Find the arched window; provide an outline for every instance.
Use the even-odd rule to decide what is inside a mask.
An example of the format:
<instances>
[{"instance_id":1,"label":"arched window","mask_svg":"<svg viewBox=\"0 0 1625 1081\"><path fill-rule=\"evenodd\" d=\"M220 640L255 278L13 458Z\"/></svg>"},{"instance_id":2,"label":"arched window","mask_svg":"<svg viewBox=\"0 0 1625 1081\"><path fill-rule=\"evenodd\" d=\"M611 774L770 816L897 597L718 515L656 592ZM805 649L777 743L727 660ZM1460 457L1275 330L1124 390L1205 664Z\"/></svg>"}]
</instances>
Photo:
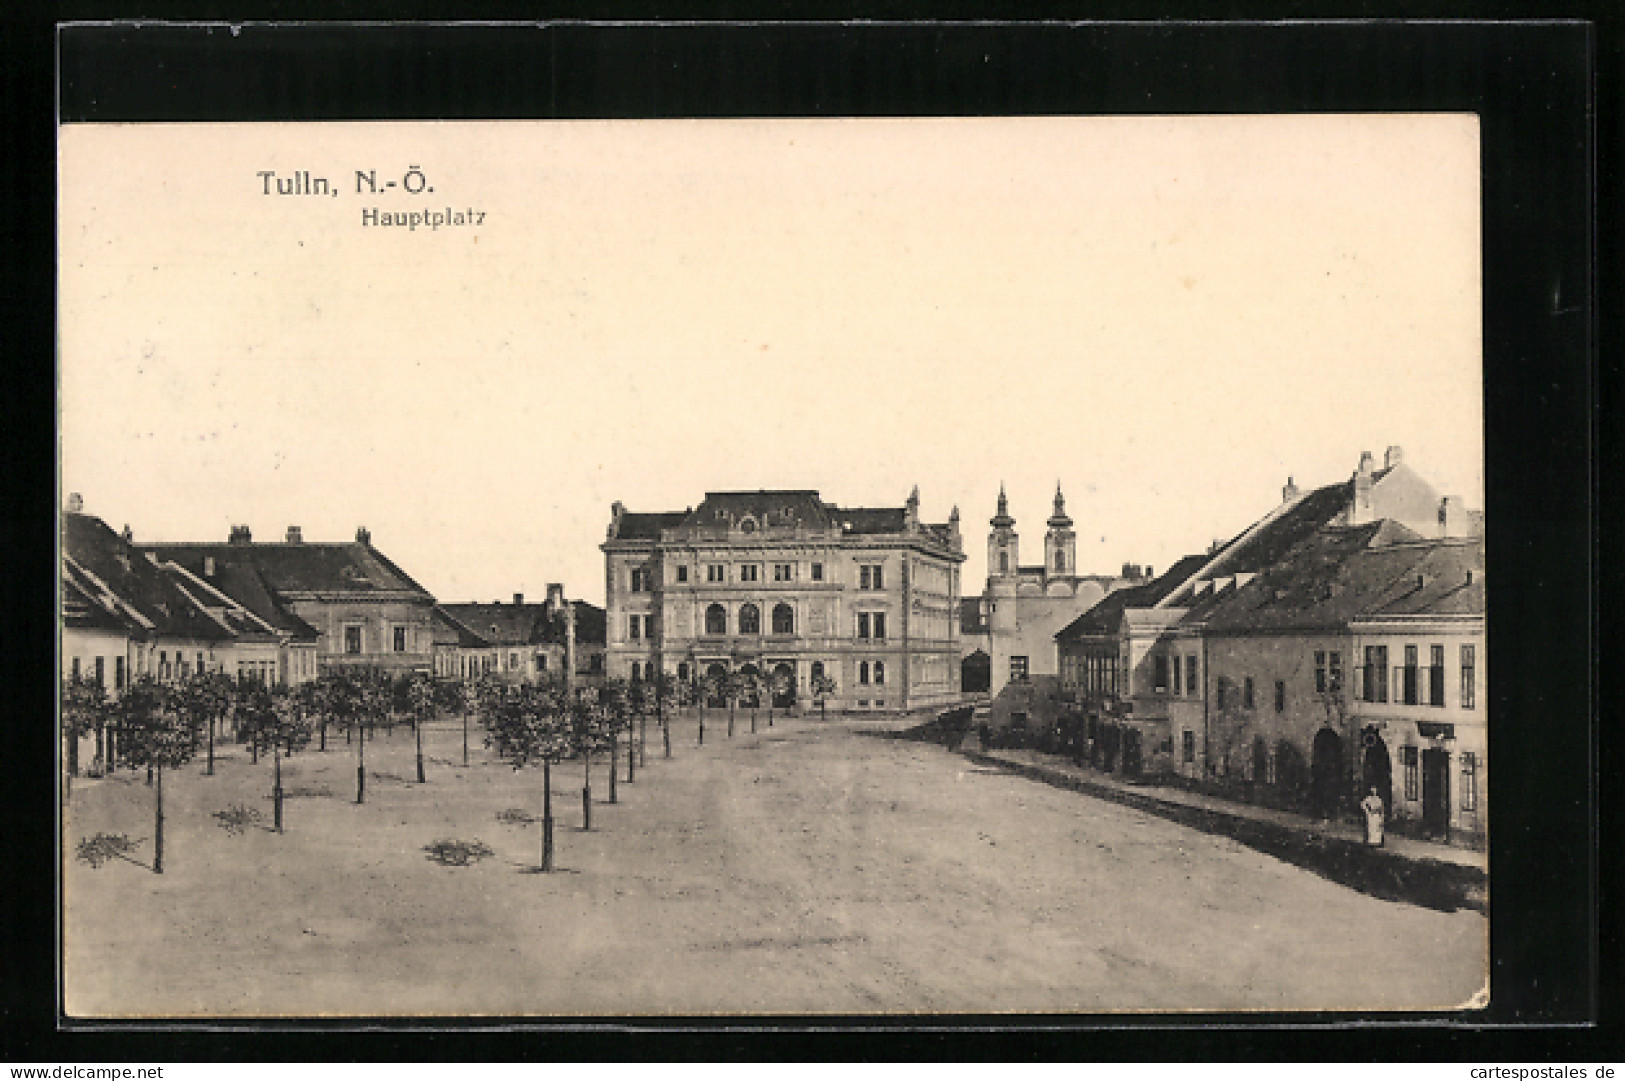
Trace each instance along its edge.
<instances>
[{"instance_id":1,"label":"arched window","mask_svg":"<svg viewBox=\"0 0 1625 1081\"><path fill-rule=\"evenodd\" d=\"M1007 551L1001 550L999 554L999 568L1001 573L1008 573L1009 569L1009 556Z\"/></svg>"},{"instance_id":2,"label":"arched window","mask_svg":"<svg viewBox=\"0 0 1625 1081\"><path fill-rule=\"evenodd\" d=\"M739 635L760 635L760 615L758 607L752 603L746 603L739 609Z\"/></svg>"},{"instance_id":3,"label":"arched window","mask_svg":"<svg viewBox=\"0 0 1625 1081\"><path fill-rule=\"evenodd\" d=\"M775 605L772 615L772 632L776 635L789 635L794 633L794 610L788 603L780 603Z\"/></svg>"},{"instance_id":4,"label":"arched window","mask_svg":"<svg viewBox=\"0 0 1625 1081\"><path fill-rule=\"evenodd\" d=\"M823 678L825 669L822 661L816 661L811 664L810 671L810 680L815 681Z\"/></svg>"},{"instance_id":5,"label":"arched window","mask_svg":"<svg viewBox=\"0 0 1625 1081\"><path fill-rule=\"evenodd\" d=\"M726 612L722 605L713 603L706 609L705 624L705 632L709 635L726 635Z\"/></svg>"}]
</instances>

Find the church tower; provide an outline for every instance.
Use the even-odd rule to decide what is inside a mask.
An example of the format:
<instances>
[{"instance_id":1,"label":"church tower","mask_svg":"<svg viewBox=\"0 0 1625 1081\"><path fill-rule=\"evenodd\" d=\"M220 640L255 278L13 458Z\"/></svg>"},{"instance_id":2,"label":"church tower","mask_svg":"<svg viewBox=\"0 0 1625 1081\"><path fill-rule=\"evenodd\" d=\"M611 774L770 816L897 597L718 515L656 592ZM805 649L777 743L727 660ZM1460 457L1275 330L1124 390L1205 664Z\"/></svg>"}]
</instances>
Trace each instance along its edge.
<instances>
[{"instance_id":1,"label":"church tower","mask_svg":"<svg viewBox=\"0 0 1625 1081\"><path fill-rule=\"evenodd\" d=\"M1066 513L1062 491L1058 481L1053 506L1053 512L1047 522L1048 528L1045 543L1045 577L1068 577L1077 575L1076 554L1076 535L1073 529L1073 521Z\"/></svg>"},{"instance_id":2,"label":"church tower","mask_svg":"<svg viewBox=\"0 0 1625 1081\"><path fill-rule=\"evenodd\" d=\"M990 579L1005 578L1013 579L1017 576L1019 563L1019 538L1014 529L1015 521L1009 514L1006 494L1002 482L997 503L997 514L989 521L992 528L989 535L988 548L988 575Z\"/></svg>"}]
</instances>

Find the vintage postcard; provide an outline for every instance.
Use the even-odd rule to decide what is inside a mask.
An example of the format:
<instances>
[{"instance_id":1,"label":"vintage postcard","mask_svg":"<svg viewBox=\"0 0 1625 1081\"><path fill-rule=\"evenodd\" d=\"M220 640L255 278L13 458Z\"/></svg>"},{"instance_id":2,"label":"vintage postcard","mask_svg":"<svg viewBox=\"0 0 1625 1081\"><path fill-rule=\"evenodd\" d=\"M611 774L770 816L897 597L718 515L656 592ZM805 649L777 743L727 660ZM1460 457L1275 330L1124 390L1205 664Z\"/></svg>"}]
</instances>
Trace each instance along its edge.
<instances>
[{"instance_id":1,"label":"vintage postcard","mask_svg":"<svg viewBox=\"0 0 1625 1081\"><path fill-rule=\"evenodd\" d=\"M1461 1010L1488 1002L1488 774L1479 128L1474 115L1380 115L63 125L60 130L61 982L67 1018L516 1017Z\"/></svg>"}]
</instances>

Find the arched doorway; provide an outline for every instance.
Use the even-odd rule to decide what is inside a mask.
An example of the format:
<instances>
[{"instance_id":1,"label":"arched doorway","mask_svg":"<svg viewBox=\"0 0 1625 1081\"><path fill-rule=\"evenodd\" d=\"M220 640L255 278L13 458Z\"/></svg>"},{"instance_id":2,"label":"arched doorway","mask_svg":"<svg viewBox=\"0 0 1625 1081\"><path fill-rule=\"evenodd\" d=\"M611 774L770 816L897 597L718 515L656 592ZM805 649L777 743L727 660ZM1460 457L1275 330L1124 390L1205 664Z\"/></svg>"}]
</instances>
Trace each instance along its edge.
<instances>
[{"instance_id":1,"label":"arched doorway","mask_svg":"<svg viewBox=\"0 0 1625 1081\"><path fill-rule=\"evenodd\" d=\"M725 692L725 683L728 674L726 665L715 661L706 668L706 676L710 693L707 697L706 704L709 708L723 708L727 706L727 700Z\"/></svg>"},{"instance_id":2,"label":"arched doorway","mask_svg":"<svg viewBox=\"0 0 1625 1081\"><path fill-rule=\"evenodd\" d=\"M796 698L796 682L794 669L789 663L781 662L773 668L771 682L772 695L771 702L774 708L788 710L794 706Z\"/></svg>"},{"instance_id":3,"label":"arched doorway","mask_svg":"<svg viewBox=\"0 0 1625 1081\"><path fill-rule=\"evenodd\" d=\"M1322 728L1317 732L1312 748L1311 771L1311 809L1318 816L1325 818L1335 817L1341 811L1344 770L1344 751L1341 738L1329 728Z\"/></svg>"},{"instance_id":4,"label":"arched doorway","mask_svg":"<svg viewBox=\"0 0 1625 1081\"><path fill-rule=\"evenodd\" d=\"M1392 807L1391 761L1389 749L1375 727L1367 727L1361 735L1362 755L1362 783L1360 793L1361 797L1374 788L1386 809L1391 815Z\"/></svg>"},{"instance_id":5,"label":"arched doorway","mask_svg":"<svg viewBox=\"0 0 1625 1081\"><path fill-rule=\"evenodd\" d=\"M739 674L742 680L749 679L754 679L755 683L750 685L752 689L740 694L738 704L745 708L757 708L760 704L761 671L755 663L746 663L739 668Z\"/></svg>"},{"instance_id":6,"label":"arched doorway","mask_svg":"<svg viewBox=\"0 0 1625 1081\"><path fill-rule=\"evenodd\" d=\"M978 649L963 659L961 663L961 691L967 693L984 693L989 691L991 683L991 658L985 651Z\"/></svg>"}]
</instances>

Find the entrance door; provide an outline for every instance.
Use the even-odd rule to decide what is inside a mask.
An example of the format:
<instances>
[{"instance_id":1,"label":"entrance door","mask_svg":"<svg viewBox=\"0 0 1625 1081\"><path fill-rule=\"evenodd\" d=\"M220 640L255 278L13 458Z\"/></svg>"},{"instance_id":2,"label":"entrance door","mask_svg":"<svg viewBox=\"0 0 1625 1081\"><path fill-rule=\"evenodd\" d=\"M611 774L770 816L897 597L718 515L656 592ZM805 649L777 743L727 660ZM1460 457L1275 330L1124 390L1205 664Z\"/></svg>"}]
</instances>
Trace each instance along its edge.
<instances>
[{"instance_id":1,"label":"entrance door","mask_svg":"<svg viewBox=\"0 0 1625 1081\"><path fill-rule=\"evenodd\" d=\"M1343 742L1331 728L1321 728L1316 736L1312 748L1311 773L1311 806L1314 813L1323 818L1335 817L1340 810L1344 770Z\"/></svg>"},{"instance_id":2,"label":"entrance door","mask_svg":"<svg viewBox=\"0 0 1625 1081\"><path fill-rule=\"evenodd\" d=\"M720 663L713 663L708 666L706 674L709 682L709 689L713 691L719 691L727 677L727 667ZM724 693L713 693L707 696L707 706L711 708L721 708L726 707L728 699Z\"/></svg>"},{"instance_id":3,"label":"entrance door","mask_svg":"<svg viewBox=\"0 0 1625 1081\"><path fill-rule=\"evenodd\" d=\"M1393 807L1391 787L1391 763L1389 750L1385 742L1374 728L1369 728L1362 735L1363 756L1362 771L1362 788L1359 794L1362 799L1370 790L1375 789L1385 808L1391 813Z\"/></svg>"},{"instance_id":4,"label":"entrance door","mask_svg":"<svg viewBox=\"0 0 1625 1081\"><path fill-rule=\"evenodd\" d=\"M1441 749L1425 749L1421 755L1423 816L1423 822L1428 832L1436 836L1443 836L1448 830L1450 814L1449 781L1449 753Z\"/></svg>"}]
</instances>

